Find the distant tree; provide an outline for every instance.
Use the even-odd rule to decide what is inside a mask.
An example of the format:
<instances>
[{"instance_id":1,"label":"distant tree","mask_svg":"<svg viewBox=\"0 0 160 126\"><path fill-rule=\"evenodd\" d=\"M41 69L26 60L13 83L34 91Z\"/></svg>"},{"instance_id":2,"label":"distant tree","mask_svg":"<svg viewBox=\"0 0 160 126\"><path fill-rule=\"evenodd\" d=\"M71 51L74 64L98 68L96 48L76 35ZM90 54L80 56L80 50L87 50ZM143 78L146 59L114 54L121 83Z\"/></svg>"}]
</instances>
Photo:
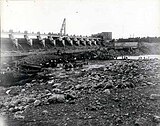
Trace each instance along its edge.
<instances>
[{"instance_id":1,"label":"distant tree","mask_svg":"<svg viewBox=\"0 0 160 126\"><path fill-rule=\"evenodd\" d=\"M11 33L13 33L13 30L11 29L8 31Z\"/></svg>"},{"instance_id":2,"label":"distant tree","mask_svg":"<svg viewBox=\"0 0 160 126\"><path fill-rule=\"evenodd\" d=\"M25 29L24 34L28 34L28 31L26 30Z\"/></svg>"},{"instance_id":3,"label":"distant tree","mask_svg":"<svg viewBox=\"0 0 160 126\"><path fill-rule=\"evenodd\" d=\"M38 30L37 34L41 34L40 33Z\"/></svg>"}]
</instances>

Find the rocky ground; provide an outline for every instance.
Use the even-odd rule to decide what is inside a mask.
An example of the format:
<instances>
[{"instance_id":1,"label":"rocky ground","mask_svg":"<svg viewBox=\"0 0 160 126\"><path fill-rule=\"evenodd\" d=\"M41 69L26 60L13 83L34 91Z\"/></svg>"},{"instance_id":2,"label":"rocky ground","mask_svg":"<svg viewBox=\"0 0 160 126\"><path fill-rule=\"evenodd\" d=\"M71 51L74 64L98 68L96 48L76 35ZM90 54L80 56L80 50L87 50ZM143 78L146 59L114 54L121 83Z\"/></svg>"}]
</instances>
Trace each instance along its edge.
<instances>
[{"instance_id":1,"label":"rocky ground","mask_svg":"<svg viewBox=\"0 0 160 126\"><path fill-rule=\"evenodd\" d=\"M157 60L110 60L108 61L90 61L88 65L86 65L81 68L75 68L67 71L61 68L47 68L44 72L39 72L31 82L21 86L1 87L0 90L0 112L5 121L8 126L79 126L148 126L160 126L160 62Z\"/></svg>"}]
</instances>

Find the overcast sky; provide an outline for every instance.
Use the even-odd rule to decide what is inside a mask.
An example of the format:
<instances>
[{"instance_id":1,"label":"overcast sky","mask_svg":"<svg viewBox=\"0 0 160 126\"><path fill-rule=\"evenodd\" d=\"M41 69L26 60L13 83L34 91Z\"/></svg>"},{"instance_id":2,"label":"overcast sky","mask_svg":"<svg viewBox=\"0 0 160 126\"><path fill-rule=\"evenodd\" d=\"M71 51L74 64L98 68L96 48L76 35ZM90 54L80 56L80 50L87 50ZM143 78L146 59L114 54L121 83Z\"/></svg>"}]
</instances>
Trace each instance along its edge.
<instances>
[{"instance_id":1,"label":"overcast sky","mask_svg":"<svg viewBox=\"0 0 160 126\"><path fill-rule=\"evenodd\" d=\"M45 33L51 32L56 33L60 32L60 29L62 24L63 18L66 18L66 29L67 34L72 35L74 34L79 35L89 35L102 32L113 32L113 38L128 37L132 36L137 37L156 36L160 36L160 0L2 0L2 6L1 11L2 15L1 28L5 30L13 29L15 31L21 31L28 30L28 32L35 32L39 31L42 33L47 32Z\"/></svg>"}]
</instances>

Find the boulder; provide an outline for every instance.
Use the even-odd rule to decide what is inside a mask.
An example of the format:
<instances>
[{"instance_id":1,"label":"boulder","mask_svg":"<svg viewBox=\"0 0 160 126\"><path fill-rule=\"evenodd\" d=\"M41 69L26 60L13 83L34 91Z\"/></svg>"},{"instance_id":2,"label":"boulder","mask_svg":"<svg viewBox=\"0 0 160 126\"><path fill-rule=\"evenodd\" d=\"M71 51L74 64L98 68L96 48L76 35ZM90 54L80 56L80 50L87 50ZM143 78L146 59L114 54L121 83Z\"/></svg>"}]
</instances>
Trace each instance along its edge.
<instances>
[{"instance_id":1,"label":"boulder","mask_svg":"<svg viewBox=\"0 0 160 126\"><path fill-rule=\"evenodd\" d=\"M119 117L116 118L116 123L122 123L122 119Z\"/></svg>"},{"instance_id":2,"label":"boulder","mask_svg":"<svg viewBox=\"0 0 160 126\"><path fill-rule=\"evenodd\" d=\"M135 126L146 126L147 124L147 119L146 119L142 117L135 120Z\"/></svg>"},{"instance_id":3,"label":"boulder","mask_svg":"<svg viewBox=\"0 0 160 126\"><path fill-rule=\"evenodd\" d=\"M9 89L10 90L6 90L6 94L8 94L8 96L11 90Z\"/></svg>"},{"instance_id":4,"label":"boulder","mask_svg":"<svg viewBox=\"0 0 160 126\"><path fill-rule=\"evenodd\" d=\"M42 114L46 115L44 114L48 114L48 111L47 110L43 110L42 113Z\"/></svg>"},{"instance_id":5,"label":"boulder","mask_svg":"<svg viewBox=\"0 0 160 126\"><path fill-rule=\"evenodd\" d=\"M58 88L54 88L52 91L55 93L59 94L63 92Z\"/></svg>"},{"instance_id":6,"label":"boulder","mask_svg":"<svg viewBox=\"0 0 160 126\"><path fill-rule=\"evenodd\" d=\"M14 110L14 108L12 107L8 109L10 110L8 111L13 112Z\"/></svg>"},{"instance_id":7,"label":"boulder","mask_svg":"<svg viewBox=\"0 0 160 126\"><path fill-rule=\"evenodd\" d=\"M19 95L19 94L21 91L20 87L18 86L14 86L16 87L11 87L10 90L9 94L14 96Z\"/></svg>"},{"instance_id":8,"label":"boulder","mask_svg":"<svg viewBox=\"0 0 160 126\"><path fill-rule=\"evenodd\" d=\"M34 106L39 106L41 103L41 101L39 100L35 100L34 102Z\"/></svg>"},{"instance_id":9,"label":"boulder","mask_svg":"<svg viewBox=\"0 0 160 126\"><path fill-rule=\"evenodd\" d=\"M19 107L15 106L14 108L9 111L16 112L20 111Z\"/></svg>"},{"instance_id":10,"label":"boulder","mask_svg":"<svg viewBox=\"0 0 160 126\"><path fill-rule=\"evenodd\" d=\"M57 94L57 101L58 103L62 103L65 102L65 96L62 94Z\"/></svg>"},{"instance_id":11,"label":"boulder","mask_svg":"<svg viewBox=\"0 0 160 126\"><path fill-rule=\"evenodd\" d=\"M57 96L58 95L54 94L48 98L48 102L51 103L56 103L57 97Z\"/></svg>"},{"instance_id":12,"label":"boulder","mask_svg":"<svg viewBox=\"0 0 160 126\"><path fill-rule=\"evenodd\" d=\"M61 103L65 102L65 96L62 94L54 94L48 98L48 102L51 103Z\"/></svg>"},{"instance_id":13,"label":"boulder","mask_svg":"<svg viewBox=\"0 0 160 126\"><path fill-rule=\"evenodd\" d=\"M53 94L50 92L45 95L46 96L51 96Z\"/></svg>"},{"instance_id":14,"label":"boulder","mask_svg":"<svg viewBox=\"0 0 160 126\"><path fill-rule=\"evenodd\" d=\"M47 88L44 92L47 94L47 93L51 93L50 92Z\"/></svg>"},{"instance_id":15,"label":"boulder","mask_svg":"<svg viewBox=\"0 0 160 126\"><path fill-rule=\"evenodd\" d=\"M22 102L20 99L15 99L17 100L13 101L13 104L16 106Z\"/></svg>"},{"instance_id":16,"label":"boulder","mask_svg":"<svg viewBox=\"0 0 160 126\"><path fill-rule=\"evenodd\" d=\"M32 103L37 99L33 98L28 98L27 101L28 103Z\"/></svg>"},{"instance_id":17,"label":"boulder","mask_svg":"<svg viewBox=\"0 0 160 126\"><path fill-rule=\"evenodd\" d=\"M49 79L48 84L53 84L54 82L54 80L50 80Z\"/></svg>"},{"instance_id":18,"label":"boulder","mask_svg":"<svg viewBox=\"0 0 160 126\"><path fill-rule=\"evenodd\" d=\"M151 94L150 97L151 100L160 100L160 94Z\"/></svg>"},{"instance_id":19,"label":"boulder","mask_svg":"<svg viewBox=\"0 0 160 126\"><path fill-rule=\"evenodd\" d=\"M106 85L102 82L99 83L93 86L95 89L104 88L105 86Z\"/></svg>"},{"instance_id":20,"label":"boulder","mask_svg":"<svg viewBox=\"0 0 160 126\"><path fill-rule=\"evenodd\" d=\"M108 95L110 95L111 94L109 89L105 89L103 92Z\"/></svg>"},{"instance_id":21,"label":"boulder","mask_svg":"<svg viewBox=\"0 0 160 126\"><path fill-rule=\"evenodd\" d=\"M26 117L22 115L22 112L16 112L14 115L14 119L16 119L20 120L25 118Z\"/></svg>"},{"instance_id":22,"label":"boulder","mask_svg":"<svg viewBox=\"0 0 160 126\"><path fill-rule=\"evenodd\" d=\"M80 90L84 88L85 87L79 84L75 86L76 91L77 90Z\"/></svg>"},{"instance_id":23,"label":"boulder","mask_svg":"<svg viewBox=\"0 0 160 126\"><path fill-rule=\"evenodd\" d=\"M61 83L55 83L55 85L54 83L52 87L57 87L61 86Z\"/></svg>"},{"instance_id":24,"label":"boulder","mask_svg":"<svg viewBox=\"0 0 160 126\"><path fill-rule=\"evenodd\" d=\"M23 93L27 90L24 89L22 89L21 92Z\"/></svg>"},{"instance_id":25,"label":"boulder","mask_svg":"<svg viewBox=\"0 0 160 126\"><path fill-rule=\"evenodd\" d=\"M160 116L154 115L153 117L153 121L157 123L160 123Z\"/></svg>"},{"instance_id":26,"label":"boulder","mask_svg":"<svg viewBox=\"0 0 160 126\"><path fill-rule=\"evenodd\" d=\"M113 88L114 84L113 86L113 82L107 82L106 84L105 82L105 87L103 88L108 89Z\"/></svg>"},{"instance_id":27,"label":"boulder","mask_svg":"<svg viewBox=\"0 0 160 126\"><path fill-rule=\"evenodd\" d=\"M65 94L65 98L68 100L72 100L76 99L76 95L74 91L73 92L67 93Z\"/></svg>"},{"instance_id":28,"label":"boulder","mask_svg":"<svg viewBox=\"0 0 160 126\"><path fill-rule=\"evenodd\" d=\"M26 83L26 87L29 88L33 85L30 83Z\"/></svg>"}]
</instances>

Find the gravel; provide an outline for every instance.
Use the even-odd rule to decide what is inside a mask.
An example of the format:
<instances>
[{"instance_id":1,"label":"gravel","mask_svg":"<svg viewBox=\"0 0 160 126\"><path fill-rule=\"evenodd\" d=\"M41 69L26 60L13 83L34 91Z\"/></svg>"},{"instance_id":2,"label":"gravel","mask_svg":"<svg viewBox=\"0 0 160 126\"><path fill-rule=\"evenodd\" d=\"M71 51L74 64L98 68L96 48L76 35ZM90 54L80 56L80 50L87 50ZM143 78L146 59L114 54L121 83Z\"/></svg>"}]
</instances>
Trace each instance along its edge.
<instances>
[{"instance_id":1,"label":"gravel","mask_svg":"<svg viewBox=\"0 0 160 126\"><path fill-rule=\"evenodd\" d=\"M39 79L35 78L29 83L21 86L13 86L5 88L5 91L3 95L0 99L2 102L0 112L10 112L14 114L14 119L24 119L26 118L23 114L28 108L33 107L36 109L47 106L53 105L58 106L62 105L66 106L68 104L70 106L79 104L83 104L81 111L85 108L83 107L88 105L87 110L96 112L100 110L104 110L109 107L110 108L107 114L109 119L111 114L110 112L111 110L120 106L120 108L116 109L115 114L119 112L124 108L129 109L123 104L128 104L135 107L135 113L130 113L119 116L114 117L114 121L118 124L124 124L123 118L129 118L131 114L133 115L137 113L136 109L139 110L138 107L145 107L148 103L143 99L151 100L154 104L154 101L160 100L160 93L149 93L145 96L133 97L131 96L135 93L133 91L141 89L158 85L160 81L159 79L160 73L160 62L157 60L133 60L119 61L113 60L115 61L103 62L103 66L97 67L95 68L93 67L89 69L85 67L83 69L76 69L73 71L66 71L63 69L52 71L45 71L43 74L44 77L48 77L49 73L53 80L44 80L40 82ZM136 117L134 125L146 125L149 117ZM152 117L154 122L159 123L159 117L160 116L156 115ZM45 115L49 114L49 110L44 109L39 112L41 112ZM123 92L124 94L120 98L119 94ZM131 95L125 95L125 92L129 92ZM78 77L75 73L82 75ZM88 103L89 100L95 103ZM155 109L153 108L149 106L149 109ZM94 114L90 117L94 118ZM91 115L86 115L87 118ZM139 99L142 102L138 102ZM135 105L139 103L139 106Z\"/></svg>"}]
</instances>

